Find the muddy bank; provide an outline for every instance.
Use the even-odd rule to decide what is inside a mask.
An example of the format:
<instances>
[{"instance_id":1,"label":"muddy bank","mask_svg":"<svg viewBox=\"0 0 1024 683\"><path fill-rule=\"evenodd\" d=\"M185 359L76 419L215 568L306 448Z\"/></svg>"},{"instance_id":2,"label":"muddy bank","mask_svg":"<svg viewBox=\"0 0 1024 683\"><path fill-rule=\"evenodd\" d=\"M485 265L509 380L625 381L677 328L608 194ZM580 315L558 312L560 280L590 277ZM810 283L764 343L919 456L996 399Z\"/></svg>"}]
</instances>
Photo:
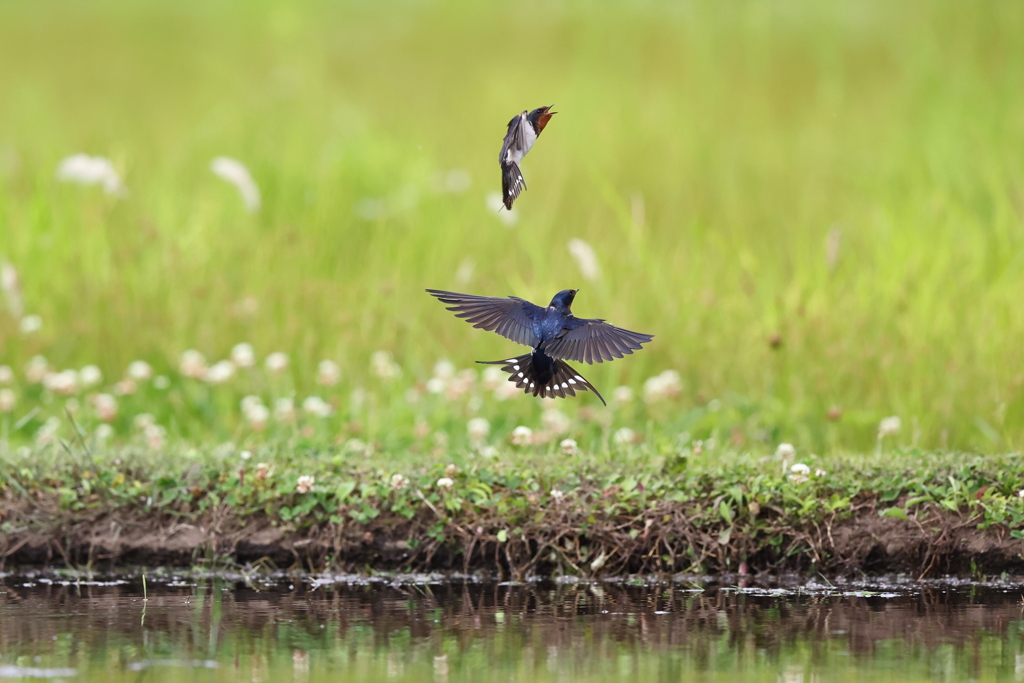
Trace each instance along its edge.
<instances>
[{"instance_id":1,"label":"muddy bank","mask_svg":"<svg viewBox=\"0 0 1024 683\"><path fill-rule=\"evenodd\" d=\"M0 535L0 568L9 570L31 566L112 567L132 565L171 566L253 564L311 570L486 570L511 578L560 573L584 576L660 572L747 572L818 571L842 574L904 572L923 577L951 574L1024 573L1024 540L1012 538L1005 527L977 528L977 521L953 513L936 512L915 521L879 516L874 504L865 504L853 515L800 525L778 523L767 529L701 527L689 522L683 509L665 505L631 519L538 519L536 524L507 529L499 520L479 520L472 528L453 523L439 527L437 518L384 515L367 524L328 524L300 529L260 516L211 515L186 521L165 515L134 516L123 510L70 518L57 514L41 516L37 507L31 517L6 509L8 533Z\"/></svg>"}]
</instances>

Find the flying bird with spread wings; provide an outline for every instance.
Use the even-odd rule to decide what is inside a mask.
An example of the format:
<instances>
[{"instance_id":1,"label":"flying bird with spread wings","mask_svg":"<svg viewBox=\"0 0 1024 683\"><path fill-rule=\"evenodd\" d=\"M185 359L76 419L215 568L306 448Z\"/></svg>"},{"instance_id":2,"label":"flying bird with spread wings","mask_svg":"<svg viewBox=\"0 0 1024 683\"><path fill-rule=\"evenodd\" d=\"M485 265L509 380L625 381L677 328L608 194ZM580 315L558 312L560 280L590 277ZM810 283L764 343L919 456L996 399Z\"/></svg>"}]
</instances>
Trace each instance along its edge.
<instances>
[{"instance_id":1,"label":"flying bird with spread wings","mask_svg":"<svg viewBox=\"0 0 1024 683\"><path fill-rule=\"evenodd\" d=\"M532 352L506 360L477 362L502 366L502 370L510 374L509 380L526 393L545 398L575 396L577 390L593 391L606 406L604 399L594 386L565 361L569 360L591 364L617 359L632 353L653 339L653 335L634 332L610 325L602 319L576 318L570 309L578 290L569 289L558 292L546 308L517 297L489 297L426 289L428 293L449 305L446 309L478 328L494 332L514 342L533 347Z\"/></svg>"},{"instance_id":2,"label":"flying bird with spread wings","mask_svg":"<svg viewBox=\"0 0 1024 683\"><path fill-rule=\"evenodd\" d=\"M529 112L524 111L510 120L499 158L499 162L502 172L502 199L506 209L511 210L513 203L527 187L519 167L519 163L532 147L552 116L557 112L550 111L552 105L535 109Z\"/></svg>"}]
</instances>

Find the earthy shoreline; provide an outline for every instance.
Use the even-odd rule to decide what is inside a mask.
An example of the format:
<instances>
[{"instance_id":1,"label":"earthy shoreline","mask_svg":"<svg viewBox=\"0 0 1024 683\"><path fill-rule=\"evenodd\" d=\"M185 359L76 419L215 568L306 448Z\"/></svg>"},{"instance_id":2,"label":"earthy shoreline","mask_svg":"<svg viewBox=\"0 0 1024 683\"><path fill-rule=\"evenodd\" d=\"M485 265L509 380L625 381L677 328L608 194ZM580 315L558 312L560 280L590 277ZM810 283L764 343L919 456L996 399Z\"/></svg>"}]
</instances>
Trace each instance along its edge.
<instances>
[{"instance_id":1,"label":"earthy shoreline","mask_svg":"<svg viewBox=\"0 0 1024 683\"><path fill-rule=\"evenodd\" d=\"M947 574L1024 574L1024 540L1011 537L1004 527L977 528L977 522L954 513L934 512L915 521L879 516L875 501L866 501L854 515L801 526L777 525L773 531L783 540L774 546L735 530L723 545L721 528L703 528L687 523L681 506L663 505L638 519L594 519L588 529L540 522L514 536L498 532L484 520L473 530L449 522L440 541L426 533L433 520L422 514L411 519L385 514L368 524L316 525L299 530L257 514L246 518L209 516L184 522L166 515L135 516L122 509L75 518L59 514L45 519L35 518L0 538L0 570L34 567L217 566L260 564L281 569L327 570L490 571L507 578L566 573L585 576L685 571L771 573L791 571L841 574L907 572L918 578ZM676 539L675 559L665 554L669 536Z\"/></svg>"}]
</instances>

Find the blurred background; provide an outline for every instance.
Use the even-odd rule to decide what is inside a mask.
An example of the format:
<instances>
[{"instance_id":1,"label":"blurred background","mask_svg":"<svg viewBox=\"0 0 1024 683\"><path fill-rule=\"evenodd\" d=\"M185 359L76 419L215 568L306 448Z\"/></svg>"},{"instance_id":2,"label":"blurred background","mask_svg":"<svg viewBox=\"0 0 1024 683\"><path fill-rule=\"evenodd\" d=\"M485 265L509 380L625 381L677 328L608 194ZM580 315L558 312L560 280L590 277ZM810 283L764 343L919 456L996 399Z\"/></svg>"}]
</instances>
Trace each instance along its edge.
<instances>
[{"instance_id":1,"label":"blurred background","mask_svg":"<svg viewBox=\"0 0 1024 683\"><path fill-rule=\"evenodd\" d=\"M240 398L322 397L332 409L317 435L338 441L357 435L399 450L444 424L462 439L468 417L487 415L497 433L540 421L545 401L504 394L459 368L521 352L520 346L461 323L422 290L427 287L547 301L560 288L581 288L574 311L657 336L644 352L582 371L613 404L607 411L588 395L555 406L601 438L626 425L650 448L689 447L695 441L773 450L780 440L822 450L874 448L882 418L901 417L897 440L906 447L1004 450L1020 447L1024 431L1024 4L1004 2L592 2L329 2L100 0L92 3L10 0L0 4L0 260L7 265L5 306L0 312L0 363L11 367L7 436L28 440L72 398L82 424L110 422L118 435L131 435L134 414L146 412L174 433L197 441L265 437L249 431ZM553 103L558 112L522 166L528 187L511 214L497 212L498 154L509 118L523 110ZM210 367L240 343L252 344L258 365L215 378L180 368L183 351L197 349ZM30 360L42 355L49 373L95 364L103 378L66 388L29 377ZM134 360L145 360L166 383L116 389ZM91 392L116 395L119 415L106 421ZM336 362L341 381L318 383L318 363ZM288 368L263 371L270 352L287 353ZM210 167L217 156L239 161L219 172Z\"/></svg>"}]
</instances>

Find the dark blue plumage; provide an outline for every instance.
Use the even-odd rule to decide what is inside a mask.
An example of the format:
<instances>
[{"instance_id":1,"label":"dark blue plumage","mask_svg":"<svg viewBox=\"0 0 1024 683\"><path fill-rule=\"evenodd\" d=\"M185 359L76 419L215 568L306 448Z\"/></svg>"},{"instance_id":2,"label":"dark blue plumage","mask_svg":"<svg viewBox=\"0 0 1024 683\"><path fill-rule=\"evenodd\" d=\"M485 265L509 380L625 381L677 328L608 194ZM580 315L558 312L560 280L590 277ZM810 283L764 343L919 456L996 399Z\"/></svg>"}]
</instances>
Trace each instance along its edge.
<instances>
[{"instance_id":1,"label":"dark blue plumage","mask_svg":"<svg viewBox=\"0 0 1024 683\"><path fill-rule=\"evenodd\" d=\"M571 360L589 363L608 361L630 354L652 340L652 335L633 332L613 326L600 319L577 319L570 309L578 290L564 290L556 294L547 307L541 307L517 297L487 297L428 289L428 293L449 305L448 310L479 328L495 332L515 342L533 347L532 353L502 361L477 362L502 365L516 386L535 396L564 398L578 390L591 390L605 403L596 388L564 361Z\"/></svg>"}]
</instances>

